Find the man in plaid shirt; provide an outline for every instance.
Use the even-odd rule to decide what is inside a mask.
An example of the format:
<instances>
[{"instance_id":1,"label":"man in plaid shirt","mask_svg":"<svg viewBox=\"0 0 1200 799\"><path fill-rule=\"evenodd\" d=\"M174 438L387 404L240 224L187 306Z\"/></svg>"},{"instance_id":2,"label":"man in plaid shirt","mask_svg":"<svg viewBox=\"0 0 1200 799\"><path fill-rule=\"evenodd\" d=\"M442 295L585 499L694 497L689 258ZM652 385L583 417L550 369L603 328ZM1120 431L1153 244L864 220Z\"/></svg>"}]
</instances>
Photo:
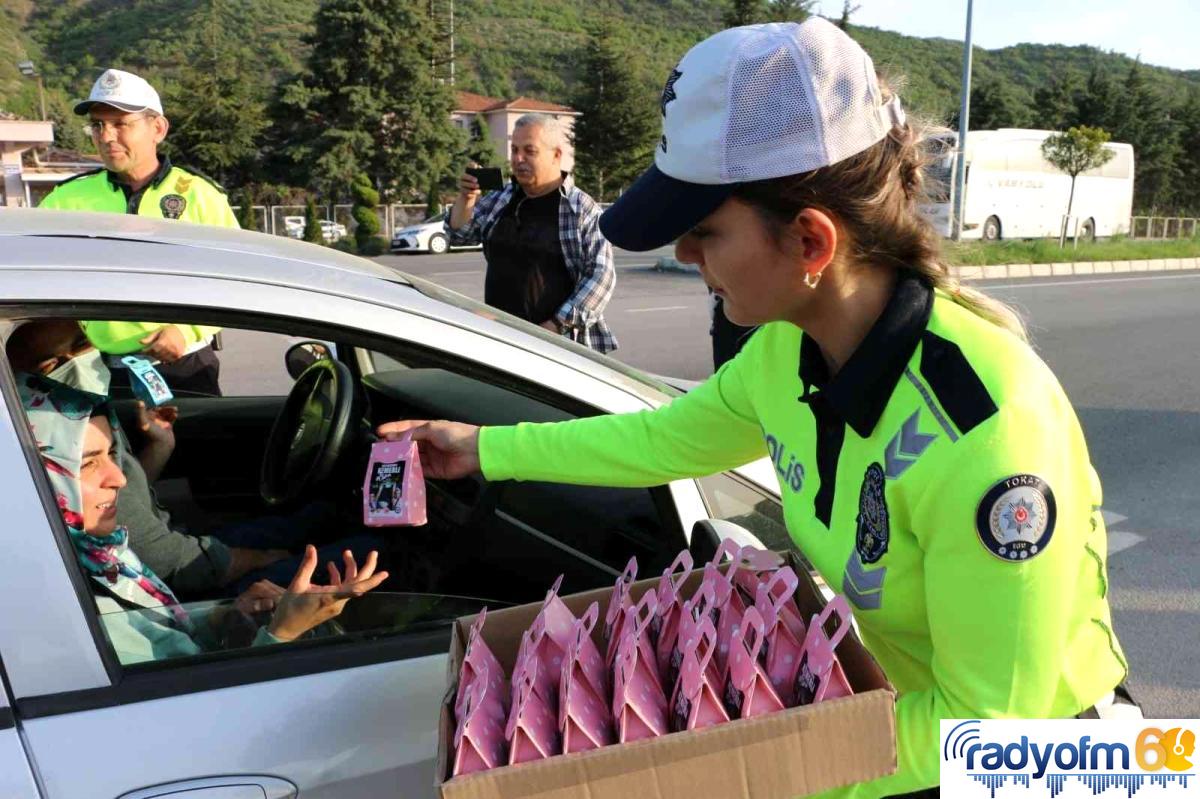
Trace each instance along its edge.
<instances>
[{"instance_id":1,"label":"man in plaid shirt","mask_svg":"<svg viewBox=\"0 0 1200 799\"><path fill-rule=\"evenodd\" d=\"M611 246L599 230L600 209L592 198L575 186L569 175L561 170L564 136L560 123L549 115L528 114L517 120L512 139L511 164L514 179L500 191L481 197L477 178L467 173L460 178L460 190L445 226L453 246L482 243L487 264L484 302L606 354L618 345L602 315L617 282Z\"/></svg>"}]
</instances>

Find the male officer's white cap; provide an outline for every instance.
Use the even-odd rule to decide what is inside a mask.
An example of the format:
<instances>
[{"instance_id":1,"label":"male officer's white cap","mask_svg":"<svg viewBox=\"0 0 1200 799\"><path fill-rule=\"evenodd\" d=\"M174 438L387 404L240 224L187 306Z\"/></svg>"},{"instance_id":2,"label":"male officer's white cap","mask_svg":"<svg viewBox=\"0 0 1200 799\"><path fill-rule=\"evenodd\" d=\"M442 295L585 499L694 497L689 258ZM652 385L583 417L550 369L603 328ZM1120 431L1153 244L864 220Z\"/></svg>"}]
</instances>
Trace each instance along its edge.
<instances>
[{"instance_id":1,"label":"male officer's white cap","mask_svg":"<svg viewBox=\"0 0 1200 799\"><path fill-rule=\"evenodd\" d=\"M76 104L74 111L77 115L85 115L93 105L104 104L131 113L151 111L161 115L163 111L159 95L151 85L141 77L125 71L114 69L108 69L96 80L87 99Z\"/></svg>"}]
</instances>

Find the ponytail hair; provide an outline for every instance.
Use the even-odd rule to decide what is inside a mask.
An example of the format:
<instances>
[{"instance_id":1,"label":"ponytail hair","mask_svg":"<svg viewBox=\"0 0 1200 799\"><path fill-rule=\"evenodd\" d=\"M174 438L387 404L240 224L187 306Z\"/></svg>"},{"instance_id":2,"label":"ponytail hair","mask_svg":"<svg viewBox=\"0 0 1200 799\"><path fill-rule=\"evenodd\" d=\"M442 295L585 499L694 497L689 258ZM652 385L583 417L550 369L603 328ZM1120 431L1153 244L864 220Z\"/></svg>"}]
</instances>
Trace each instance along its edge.
<instances>
[{"instance_id":1,"label":"ponytail hair","mask_svg":"<svg viewBox=\"0 0 1200 799\"><path fill-rule=\"evenodd\" d=\"M952 275L944 260L941 238L919 211L928 198L925 174L932 158L927 142L934 128L909 116L903 125L895 126L881 141L859 153L834 164L806 173L739 184L733 195L758 210L777 237L804 207L819 208L835 217L845 233L838 252L847 263L866 268L890 267L916 274L965 309L1027 341L1026 325L1015 309L977 289L964 285ZM881 77L880 86L885 103L893 93Z\"/></svg>"}]
</instances>

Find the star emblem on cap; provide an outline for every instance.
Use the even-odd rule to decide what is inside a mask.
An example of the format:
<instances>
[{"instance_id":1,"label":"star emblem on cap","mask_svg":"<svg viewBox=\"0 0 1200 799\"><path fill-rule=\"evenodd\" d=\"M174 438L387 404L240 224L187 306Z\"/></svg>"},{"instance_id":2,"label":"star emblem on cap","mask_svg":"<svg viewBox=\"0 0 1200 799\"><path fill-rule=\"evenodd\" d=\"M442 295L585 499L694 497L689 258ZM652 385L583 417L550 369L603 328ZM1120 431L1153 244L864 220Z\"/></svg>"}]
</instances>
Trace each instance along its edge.
<instances>
[{"instance_id":1,"label":"star emblem on cap","mask_svg":"<svg viewBox=\"0 0 1200 799\"><path fill-rule=\"evenodd\" d=\"M678 69L672 69L671 73L666 81L662 95L661 102L662 115L665 117L668 103L678 98L674 89L675 82L683 75Z\"/></svg>"}]
</instances>

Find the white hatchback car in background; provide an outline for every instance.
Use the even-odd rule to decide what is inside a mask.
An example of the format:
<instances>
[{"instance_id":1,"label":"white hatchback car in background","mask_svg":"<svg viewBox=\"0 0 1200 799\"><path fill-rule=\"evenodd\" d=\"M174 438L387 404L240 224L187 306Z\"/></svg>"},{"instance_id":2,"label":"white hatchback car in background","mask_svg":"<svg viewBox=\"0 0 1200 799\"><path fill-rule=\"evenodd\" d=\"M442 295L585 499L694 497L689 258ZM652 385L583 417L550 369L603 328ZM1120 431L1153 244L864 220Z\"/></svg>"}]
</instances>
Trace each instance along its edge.
<instances>
[{"instance_id":1,"label":"white hatchback car in background","mask_svg":"<svg viewBox=\"0 0 1200 799\"><path fill-rule=\"evenodd\" d=\"M344 225L328 220L319 220L325 242L330 244L340 240L347 235L347 229ZM288 236L295 239L303 239L306 221L304 216L288 216L284 218L285 230Z\"/></svg>"},{"instance_id":2,"label":"white hatchback car in background","mask_svg":"<svg viewBox=\"0 0 1200 799\"><path fill-rule=\"evenodd\" d=\"M452 249L474 250L481 249L481 245L451 246L444 230L444 224L449 211L444 211L422 222L399 229L392 235L391 252L426 252L434 254L442 254Z\"/></svg>"},{"instance_id":3,"label":"white hatchback car in background","mask_svg":"<svg viewBox=\"0 0 1200 799\"><path fill-rule=\"evenodd\" d=\"M474 478L427 482L428 526L383 530L394 575L380 591L351 602L335 623L293 643L248 647L259 618L231 628L204 654L145 663L122 663L110 645L88 582L80 569L20 404L8 358L0 354L0 480L3 484L5 578L0 584L0 795L6 799L303 797L313 799L434 796L434 761L451 619L480 609L539 600L560 573L567 593L611 585L631 555L638 558L641 577L659 574L683 546L700 558L715 550L714 517L740 542L788 546L773 468L765 458L741 469L649 488L590 487ZM218 353L226 372L280 373L278 393L229 391L222 397L178 396L175 450L157 493L194 530L250 518L318 495L338 504L349 527L362 514L361 488L373 426L397 418L444 418L479 424L549 421L656 408L677 392L616 361L413 277L328 248L264 234L132 216L9 209L0 214L0 340L25 320L44 318L160 320L224 326L227 345ZM251 341L278 343L270 357L246 348ZM133 401L114 397L117 414L129 418Z\"/></svg>"}]
</instances>

